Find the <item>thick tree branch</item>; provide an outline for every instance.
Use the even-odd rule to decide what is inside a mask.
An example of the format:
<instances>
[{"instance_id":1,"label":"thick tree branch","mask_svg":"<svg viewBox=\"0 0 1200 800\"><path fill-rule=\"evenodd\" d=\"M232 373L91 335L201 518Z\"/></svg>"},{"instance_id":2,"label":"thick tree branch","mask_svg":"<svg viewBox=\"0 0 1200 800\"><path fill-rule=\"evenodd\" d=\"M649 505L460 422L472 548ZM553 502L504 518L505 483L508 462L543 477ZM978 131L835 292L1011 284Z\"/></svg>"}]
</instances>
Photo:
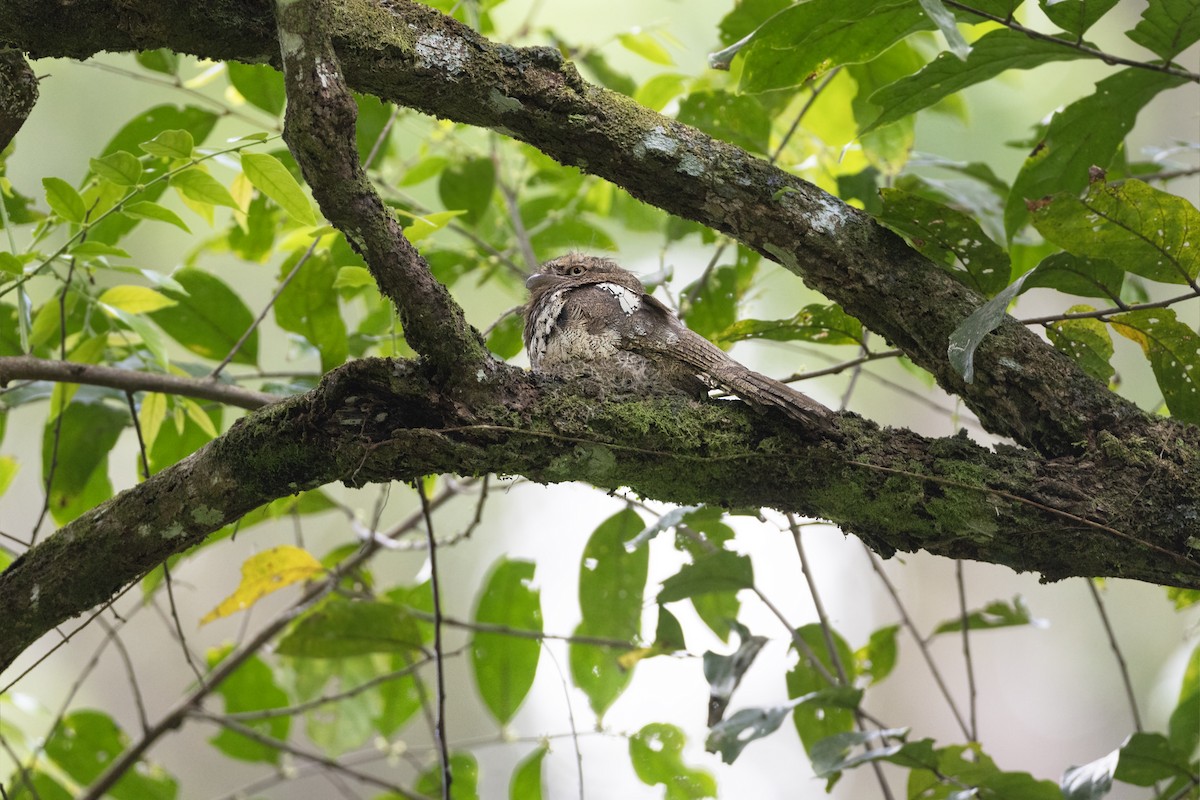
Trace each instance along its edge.
<instances>
[{"instance_id":1,"label":"thick tree branch","mask_svg":"<svg viewBox=\"0 0 1200 800\"><path fill-rule=\"evenodd\" d=\"M1113 576L1200 589L1200 562L1191 557L1188 541L1200 536L1199 435L1184 427L1172 447L1106 436L1092 454L1045 460L1024 449L990 451L962 438L931 440L906 431L885 431L849 415L842 420L843 442L814 444L773 416L759 416L740 403L662 398L599 403L572 384L547 383L516 368L501 366L486 385L488 393L468 410L413 362L364 359L330 372L318 388L247 416L199 452L80 517L14 562L0 577L0 668L51 627L108 599L118 589L265 501L337 480L356 485L446 472L520 474L541 482L584 480L606 489L624 486L661 501L731 507L766 507L831 520L884 555L921 549L952 557L984 560L1058 579L1070 576Z\"/></svg>"},{"instance_id":2,"label":"thick tree branch","mask_svg":"<svg viewBox=\"0 0 1200 800\"><path fill-rule=\"evenodd\" d=\"M208 400L252 410L280 400L278 396L208 379L199 379L57 360L49 360L28 356L0 357L0 387L6 387L11 381L26 379L101 386L135 392L157 392Z\"/></svg>"},{"instance_id":3,"label":"thick tree branch","mask_svg":"<svg viewBox=\"0 0 1200 800\"><path fill-rule=\"evenodd\" d=\"M380 289L398 308L407 342L427 359L438 373L459 383L476 380L476 372L490 371L494 361L478 333L467 324L462 311L404 235L402 229L372 186L360 162L355 135L357 105L346 87L329 39L328 4L314 0L279 4L279 35L287 96L284 138L301 168L323 213L365 260Z\"/></svg>"},{"instance_id":4,"label":"thick tree branch","mask_svg":"<svg viewBox=\"0 0 1200 800\"><path fill-rule=\"evenodd\" d=\"M1144 422L1143 414L1010 318L976 352L976 381L967 385L947 362L948 335L984 300L867 216L821 190L735 147L639 106L628 98L585 83L556 50L498 45L427 6L414 2L332 3L327 30L349 86L430 114L499 131L527 142L555 158L611 180L642 200L729 234L800 275L930 371L944 388L961 397L991 431L1009 436L1048 455L1072 453L1095 442L1098 430L1119 434ZM86 57L100 51L163 47L211 58L280 63L272 4L263 0L232 5L138 0L97 0L48 6L36 0L0 0L0 44L24 49L36 56ZM334 222L341 218L336 208L324 208Z\"/></svg>"},{"instance_id":5,"label":"thick tree branch","mask_svg":"<svg viewBox=\"0 0 1200 800\"><path fill-rule=\"evenodd\" d=\"M21 52L0 51L0 151L4 150L22 126L35 105L38 95L37 79Z\"/></svg>"}]
</instances>

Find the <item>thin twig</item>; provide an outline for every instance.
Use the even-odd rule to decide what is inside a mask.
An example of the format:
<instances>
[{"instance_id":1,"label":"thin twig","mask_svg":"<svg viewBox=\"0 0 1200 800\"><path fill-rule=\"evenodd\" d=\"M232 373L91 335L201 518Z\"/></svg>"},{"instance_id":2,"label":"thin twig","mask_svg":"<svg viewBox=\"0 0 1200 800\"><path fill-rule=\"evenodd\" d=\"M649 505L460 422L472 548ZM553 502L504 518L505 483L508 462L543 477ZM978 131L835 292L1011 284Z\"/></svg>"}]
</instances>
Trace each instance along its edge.
<instances>
[{"instance_id":1,"label":"thin twig","mask_svg":"<svg viewBox=\"0 0 1200 800\"><path fill-rule=\"evenodd\" d=\"M320 237L316 237L280 284L259 314L242 334L224 358L207 376L208 380L215 381L225 367L229 364L252 334L262 322L268 312L273 306L303 265L308 261L320 241Z\"/></svg>"},{"instance_id":2,"label":"thin twig","mask_svg":"<svg viewBox=\"0 0 1200 800\"><path fill-rule=\"evenodd\" d=\"M970 630L968 622L968 610L965 593L964 564L961 559L955 562L955 572L962 631L962 645L968 686L969 736L970 741L979 742L977 718L977 694L973 664L970 646Z\"/></svg>"},{"instance_id":3,"label":"thin twig","mask_svg":"<svg viewBox=\"0 0 1200 800\"><path fill-rule=\"evenodd\" d=\"M585 784L583 772L583 758L579 740L579 733L576 723L571 700L571 693L567 679L558 660L550 649L543 645L543 651L547 654L559 677L560 684L563 690L565 704L573 747L578 781L578 794L579 800L584 800L585 794Z\"/></svg>"},{"instance_id":4,"label":"thin twig","mask_svg":"<svg viewBox=\"0 0 1200 800\"><path fill-rule=\"evenodd\" d=\"M1161 301L1149 302L1083 312L1073 312L1018 320L1024 325L1046 324L1065 320L1080 319L1102 319L1117 314L1133 311L1163 308L1200 297L1198 292L1194 291L1187 294Z\"/></svg>"},{"instance_id":5,"label":"thin twig","mask_svg":"<svg viewBox=\"0 0 1200 800\"><path fill-rule=\"evenodd\" d=\"M130 654L119 634L118 630L103 617L98 617L97 622L105 631L108 637L112 642L123 664L130 687L141 728L144 733L149 727L149 721L139 683Z\"/></svg>"},{"instance_id":6,"label":"thin twig","mask_svg":"<svg viewBox=\"0 0 1200 800\"><path fill-rule=\"evenodd\" d=\"M277 396L240 387L199 379L66 361L42 359L31 356L0 356L0 388L17 379L46 380L62 383L73 383L101 386L126 391L151 391L209 400L252 410L282 399Z\"/></svg>"},{"instance_id":7,"label":"thin twig","mask_svg":"<svg viewBox=\"0 0 1200 800\"><path fill-rule=\"evenodd\" d=\"M1127 664L1117 640L1101 596L1094 583L1091 579L1084 579L1089 589L1107 636L1111 648L1115 656L1133 718L1135 729L1139 733L1144 732L1132 680L1128 668Z\"/></svg>"},{"instance_id":8,"label":"thin twig","mask_svg":"<svg viewBox=\"0 0 1200 800\"><path fill-rule=\"evenodd\" d=\"M951 711L964 737L970 741L971 733L930 652L926 641L917 629L906 609L895 587L885 573L877 556L864 542L860 542L874 571L884 585L896 608L903 626L910 634L928 667L935 682Z\"/></svg>"},{"instance_id":9,"label":"thin twig","mask_svg":"<svg viewBox=\"0 0 1200 800\"><path fill-rule=\"evenodd\" d=\"M441 770L441 788L443 800L450 800L452 778L450 769L449 748L446 736L445 719L445 703L446 697L442 642L442 614L439 577L437 565L437 544L435 536L429 500L422 481L419 479L414 482L421 502L422 514L425 521L427 540L429 545L430 579L434 618L433 622L435 667L437 688L436 705L436 722L434 731Z\"/></svg>"}]
</instances>

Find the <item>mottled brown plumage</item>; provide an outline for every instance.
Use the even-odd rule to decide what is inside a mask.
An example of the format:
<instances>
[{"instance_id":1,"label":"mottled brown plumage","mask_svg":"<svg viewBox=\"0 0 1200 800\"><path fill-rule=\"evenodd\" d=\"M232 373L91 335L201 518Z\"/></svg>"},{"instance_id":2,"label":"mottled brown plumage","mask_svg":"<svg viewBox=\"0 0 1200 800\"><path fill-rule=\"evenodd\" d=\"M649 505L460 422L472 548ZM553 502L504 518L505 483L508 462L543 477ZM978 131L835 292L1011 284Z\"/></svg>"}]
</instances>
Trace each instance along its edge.
<instances>
[{"instance_id":1,"label":"mottled brown plumage","mask_svg":"<svg viewBox=\"0 0 1200 800\"><path fill-rule=\"evenodd\" d=\"M797 421L827 426L833 412L784 384L746 368L707 340L685 327L664 304L647 294L638 278L611 260L573 253L545 263L526 283L531 293L525 314L524 339L533 371L563 377L587 376L614 390L645 394L670 392L701 396L710 388L721 387L759 408L775 407Z\"/></svg>"}]
</instances>

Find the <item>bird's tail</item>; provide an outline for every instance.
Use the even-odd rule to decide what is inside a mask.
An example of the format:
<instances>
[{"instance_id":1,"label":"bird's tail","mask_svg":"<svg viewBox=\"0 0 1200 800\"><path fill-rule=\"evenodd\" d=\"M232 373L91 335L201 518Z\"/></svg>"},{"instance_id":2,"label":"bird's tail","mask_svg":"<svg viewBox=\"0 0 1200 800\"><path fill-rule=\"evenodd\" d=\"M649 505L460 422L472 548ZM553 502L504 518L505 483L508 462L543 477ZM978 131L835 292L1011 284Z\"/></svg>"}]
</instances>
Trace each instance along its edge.
<instances>
[{"instance_id":1,"label":"bird's tail","mask_svg":"<svg viewBox=\"0 0 1200 800\"><path fill-rule=\"evenodd\" d=\"M710 378L717 385L735 394L750 404L760 408L771 407L777 408L791 418L800 422L828 427L835 415L830 409L783 383L749 369L733 359L706 339L687 329L682 330L682 340L676 346L684 359Z\"/></svg>"}]
</instances>

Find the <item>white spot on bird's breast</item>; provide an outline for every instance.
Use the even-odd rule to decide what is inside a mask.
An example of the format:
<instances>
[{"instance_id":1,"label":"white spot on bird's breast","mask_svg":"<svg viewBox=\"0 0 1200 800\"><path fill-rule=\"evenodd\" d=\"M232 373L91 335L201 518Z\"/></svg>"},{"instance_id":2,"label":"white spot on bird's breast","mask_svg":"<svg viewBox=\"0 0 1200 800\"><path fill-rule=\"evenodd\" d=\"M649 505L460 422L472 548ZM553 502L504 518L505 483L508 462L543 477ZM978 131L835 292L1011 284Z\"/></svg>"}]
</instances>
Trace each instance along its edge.
<instances>
[{"instance_id":1,"label":"white spot on bird's breast","mask_svg":"<svg viewBox=\"0 0 1200 800\"><path fill-rule=\"evenodd\" d=\"M598 287L607 291L617 298L620 304L622 310L626 315L630 315L639 309L641 304L641 293L615 283L605 282L597 284Z\"/></svg>"}]
</instances>

